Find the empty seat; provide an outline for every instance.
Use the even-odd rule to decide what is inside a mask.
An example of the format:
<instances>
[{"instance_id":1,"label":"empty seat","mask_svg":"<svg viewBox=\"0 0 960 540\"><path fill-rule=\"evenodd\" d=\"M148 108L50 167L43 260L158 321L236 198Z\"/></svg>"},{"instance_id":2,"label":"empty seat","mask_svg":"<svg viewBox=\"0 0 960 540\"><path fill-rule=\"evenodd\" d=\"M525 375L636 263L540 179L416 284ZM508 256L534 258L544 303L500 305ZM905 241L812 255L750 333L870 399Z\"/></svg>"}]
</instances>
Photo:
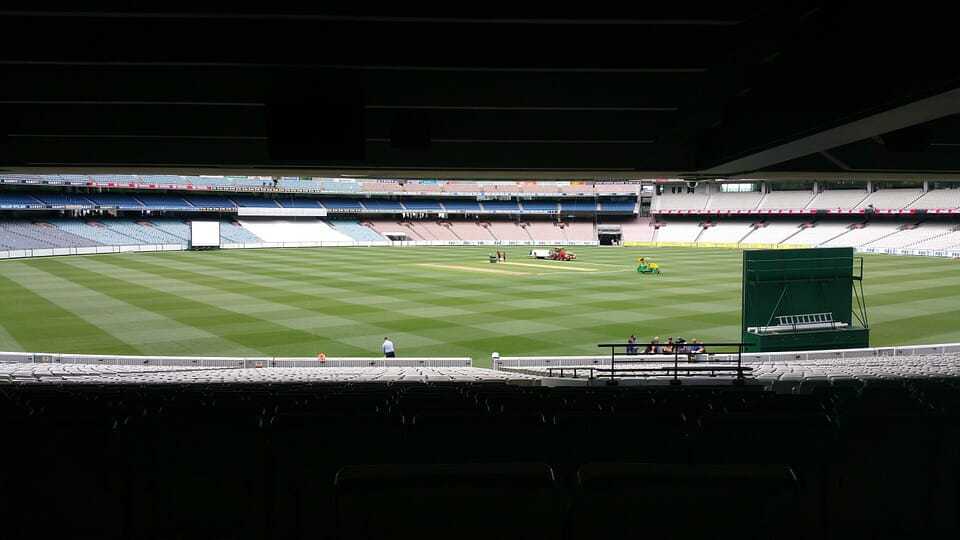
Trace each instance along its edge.
<instances>
[{"instance_id":1,"label":"empty seat","mask_svg":"<svg viewBox=\"0 0 960 540\"><path fill-rule=\"evenodd\" d=\"M348 466L338 472L335 479L338 531L341 538L429 538L460 539L560 538L562 530L562 504L552 469L543 463L515 463L507 464L370 465Z\"/></svg>"},{"instance_id":2,"label":"empty seat","mask_svg":"<svg viewBox=\"0 0 960 540\"><path fill-rule=\"evenodd\" d=\"M585 465L577 472L577 487L569 520L569 539L646 537L651 538L788 538L796 536L791 521L795 507L796 479L790 467L785 465L703 465L636 463L595 463Z\"/></svg>"}]
</instances>

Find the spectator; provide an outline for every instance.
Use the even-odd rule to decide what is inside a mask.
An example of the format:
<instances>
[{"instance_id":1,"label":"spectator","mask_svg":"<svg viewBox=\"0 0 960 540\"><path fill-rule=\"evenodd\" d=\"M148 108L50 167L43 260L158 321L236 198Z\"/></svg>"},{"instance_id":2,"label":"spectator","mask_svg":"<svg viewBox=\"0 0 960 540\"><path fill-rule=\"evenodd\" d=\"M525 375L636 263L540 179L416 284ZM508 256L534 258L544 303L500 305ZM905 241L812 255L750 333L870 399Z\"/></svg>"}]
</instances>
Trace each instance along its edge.
<instances>
[{"instance_id":1,"label":"spectator","mask_svg":"<svg viewBox=\"0 0 960 540\"><path fill-rule=\"evenodd\" d=\"M393 342L387 337L385 337L381 347L385 358L395 358L395 347Z\"/></svg>"},{"instance_id":2,"label":"spectator","mask_svg":"<svg viewBox=\"0 0 960 540\"><path fill-rule=\"evenodd\" d=\"M637 341L636 336L631 334L627 342L626 354L631 355L636 355L638 350L636 343Z\"/></svg>"},{"instance_id":3,"label":"spectator","mask_svg":"<svg viewBox=\"0 0 960 540\"><path fill-rule=\"evenodd\" d=\"M674 346L673 337L668 337L668 341L667 342L662 348L662 353L667 354L673 354L674 352Z\"/></svg>"},{"instance_id":4,"label":"spectator","mask_svg":"<svg viewBox=\"0 0 960 540\"><path fill-rule=\"evenodd\" d=\"M319 352L317 357L318 361L323 362L325 362L326 358L326 357L325 353L321 351L322 352Z\"/></svg>"},{"instance_id":5,"label":"spectator","mask_svg":"<svg viewBox=\"0 0 960 540\"><path fill-rule=\"evenodd\" d=\"M705 352L704 347L698 339L694 339L689 349L689 354L701 354Z\"/></svg>"},{"instance_id":6,"label":"spectator","mask_svg":"<svg viewBox=\"0 0 960 540\"><path fill-rule=\"evenodd\" d=\"M644 352L646 354L660 354L661 352L660 340L659 336L655 336L652 340L647 346Z\"/></svg>"}]
</instances>

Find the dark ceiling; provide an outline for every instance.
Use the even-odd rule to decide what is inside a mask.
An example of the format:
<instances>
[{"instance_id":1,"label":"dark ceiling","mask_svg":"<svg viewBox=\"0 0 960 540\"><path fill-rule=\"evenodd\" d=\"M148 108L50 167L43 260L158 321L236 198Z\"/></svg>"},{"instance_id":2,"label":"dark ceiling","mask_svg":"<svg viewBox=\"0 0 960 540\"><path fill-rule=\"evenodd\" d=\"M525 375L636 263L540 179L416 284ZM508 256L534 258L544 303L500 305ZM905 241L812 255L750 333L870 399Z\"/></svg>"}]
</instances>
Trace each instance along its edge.
<instances>
[{"instance_id":1,"label":"dark ceiling","mask_svg":"<svg viewBox=\"0 0 960 540\"><path fill-rule=\"evenodd\" d=\"M404 7L365 13L330 2L295 8L271 1L255 9L207 10L196 4L165 2L159 10L49 11L37 5L0 7L0 169L9 171L218 171L320 174L363 173L384 176L547 178L728 177L895 176L911 173L946 176L960 175L960 69L956 32L948 13L913 13L903 3L783 2L713 2L710 8L676 2L603 12L599 8L503 9L448 6L431 10Z\"/></svg>"}]
</instances>

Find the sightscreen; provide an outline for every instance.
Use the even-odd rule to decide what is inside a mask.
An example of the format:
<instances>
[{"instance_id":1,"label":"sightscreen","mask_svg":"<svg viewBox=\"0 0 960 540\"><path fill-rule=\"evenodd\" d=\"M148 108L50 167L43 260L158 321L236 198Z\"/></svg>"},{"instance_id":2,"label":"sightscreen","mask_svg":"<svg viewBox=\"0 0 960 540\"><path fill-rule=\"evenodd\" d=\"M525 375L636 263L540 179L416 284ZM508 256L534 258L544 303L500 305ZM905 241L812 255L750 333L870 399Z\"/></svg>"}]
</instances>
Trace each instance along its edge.
<instances>
[{"instance_id":1,"label":"sightscreen","mask_svg":"<svg viewBox=\"0 0 960 540\"><path fill-rule=\"evenodd\" d=\"M191 247L220 247L220 221L191 221Z\"/></svg>"},{"instance_id":2,"label":"sightscreen","mask_svg":"<svg viewBox=\"0 0 960 540\"><path fill-rule=\"evenodd\" d=\"M869 331L862 288L862 259L855 258L853 247L832 248L763 250L745 251L743 255L742 339L748 352L755 352L869 347Z\"/></svg>"}]
</instances>

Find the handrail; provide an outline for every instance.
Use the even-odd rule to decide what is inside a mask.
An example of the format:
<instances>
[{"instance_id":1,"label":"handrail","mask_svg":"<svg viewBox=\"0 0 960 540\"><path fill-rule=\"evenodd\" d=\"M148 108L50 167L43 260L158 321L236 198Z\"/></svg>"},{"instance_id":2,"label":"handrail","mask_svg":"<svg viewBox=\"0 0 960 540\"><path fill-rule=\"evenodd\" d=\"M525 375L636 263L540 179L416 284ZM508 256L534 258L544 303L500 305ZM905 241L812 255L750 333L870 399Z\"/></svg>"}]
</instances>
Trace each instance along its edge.
<instances>
[{"instance_id":1,"label":"handrail","mask_svg":"<svg viewBox=\"0 0 960 540\"><path fill-rule=\"evenodd\" d=\"M639 347L641 346L652 347L656 346L663 347L667 344L650 342L648 343L603 343L596 345L601 348L609 347L611 351L611 361L609 370L603 370L609 372L610 377L609 384L613 385L617 384L615 377L617 372L616 367L617 347ZM745 380L744 371L750 371L742 366L742 356L744 345L742 342L715 342L703 343L699 342L695 344L704 347L737 347L737 377L733 384L743 384ZM674 361L674 378L670 383L674 385L680 385L679 374L679 347L692 345L686 343L682 344L672 343L673 347ZM632 356L625 352L618 355L622 356ZM689 356L696 353L685 353L684 354Z\"/></svg>"}]
</instances>

